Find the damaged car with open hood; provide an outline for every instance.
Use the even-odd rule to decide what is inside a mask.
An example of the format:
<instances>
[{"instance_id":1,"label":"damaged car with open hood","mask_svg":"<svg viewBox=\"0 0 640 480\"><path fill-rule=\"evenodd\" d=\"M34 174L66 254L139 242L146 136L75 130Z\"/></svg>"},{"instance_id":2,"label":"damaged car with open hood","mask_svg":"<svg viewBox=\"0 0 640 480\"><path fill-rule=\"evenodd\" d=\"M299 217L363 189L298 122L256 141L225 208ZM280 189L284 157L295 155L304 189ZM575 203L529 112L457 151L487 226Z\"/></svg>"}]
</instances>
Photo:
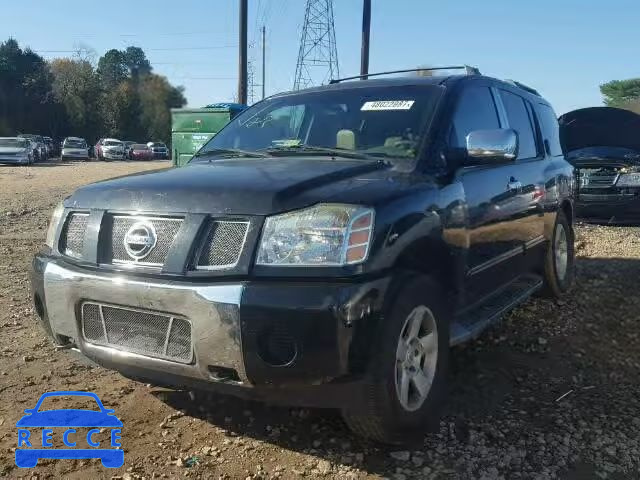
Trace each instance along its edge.
<instances>
[{"instance_id":1,"label":"damaged car with open hood","mask_svg":"<svg viewBox=\"0 0 640 480\"><path fill-rule=\"evenodd\" d=\"M630 111L611 107L593 107L573 111L562 115L559 120L560 124L561 141L567 159L576 168L578 179L576 203L576 215L586 221L601 223L621 224L640 223L640 115Z\"/></svg>"}]
</instances>

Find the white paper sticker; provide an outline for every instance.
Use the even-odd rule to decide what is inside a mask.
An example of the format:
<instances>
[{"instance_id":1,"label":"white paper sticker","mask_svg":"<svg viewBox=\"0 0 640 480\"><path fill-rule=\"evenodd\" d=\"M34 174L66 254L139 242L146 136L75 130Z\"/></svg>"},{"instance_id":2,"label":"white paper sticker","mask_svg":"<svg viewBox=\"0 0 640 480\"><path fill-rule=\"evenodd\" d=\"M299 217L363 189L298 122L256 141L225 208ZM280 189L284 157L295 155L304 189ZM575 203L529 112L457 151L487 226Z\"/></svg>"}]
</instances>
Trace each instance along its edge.
<instances>
[{"instance_id":1,"label":"white paper sticker","mask_svg":"<svg viewBox=\"0 0 640 480\"><path fill-rule=\"evenodd\" d=\"M382 100L378 101L371 101L365 102L361 108L361 111L388 110L409 110L412 106L414 104L414 100Z\"/></svg>"}]
</instances>

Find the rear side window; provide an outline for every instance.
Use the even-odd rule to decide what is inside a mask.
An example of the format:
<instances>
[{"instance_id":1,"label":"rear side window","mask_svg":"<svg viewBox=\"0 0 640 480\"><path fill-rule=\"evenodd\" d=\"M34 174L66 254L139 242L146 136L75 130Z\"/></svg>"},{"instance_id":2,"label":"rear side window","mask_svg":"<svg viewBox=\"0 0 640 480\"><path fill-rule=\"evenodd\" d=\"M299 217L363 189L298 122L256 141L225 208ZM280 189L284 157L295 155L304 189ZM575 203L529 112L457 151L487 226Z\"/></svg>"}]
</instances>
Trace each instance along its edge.
<instances>
[{"instance_id":1,"label":"rear side window","mask_svg":"<svg viewBox=\"0 0 640 480\"><path fill-rule=\"evenodd\" d=\"M453 120L453 127L450 139L450 146L456 148L466 148L466 138L469 133L475 130L496 129L500 128L499 120L495 104L489 87L479 87L475 86L467 88L463 91L460 97Z\"/></svg>"},{"instance_id":2,"label":"rear side window","mask_svg":"<svg viewBox=\"0 0 640 480\"><path fill-rule=\"evenodd\" d=\"M559 156L563 154L560 138L558 121L554 110L549 106L545 104L538 104L537 109L539 121L542 129L544 139L548 142L551 156Z\"/></svg>"},{"instance_id":3,"label":"rear side window","mask_svg":"<svg viewBox=\"0 0 640 480\"><path fill-rule=\"evenodd\" d=\"M524 99L517 95L502 89L500 92L507 115L510 128L514 129L518 133L519 141L519 148L518 159L526 159L538 157L538 151L535 138L534 129Z\"/></svg>"}]
</instances>

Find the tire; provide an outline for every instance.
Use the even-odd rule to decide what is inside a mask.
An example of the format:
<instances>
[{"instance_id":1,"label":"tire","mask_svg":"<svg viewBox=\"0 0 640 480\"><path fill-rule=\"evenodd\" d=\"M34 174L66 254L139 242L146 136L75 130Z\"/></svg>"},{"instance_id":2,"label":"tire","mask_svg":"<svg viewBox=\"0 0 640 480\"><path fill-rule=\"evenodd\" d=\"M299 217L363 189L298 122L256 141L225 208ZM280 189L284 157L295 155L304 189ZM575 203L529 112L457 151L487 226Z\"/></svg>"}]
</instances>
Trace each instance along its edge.
<instances>
[{"instance_id":1,"label":"tire","mask_svg":"<svg viewBox=\"0 0 640 480\"><path fill-rule=\"evenodd\" d=\"M366 403L356 411L343 410L342 415L346 423L354 433L375 441L391 444L409 443L422 437L426 429L439 420L439 408L446 394L449 350L449 315L444 298L437 283L427 277L418 277L404 284L388 309L378 333L373 357L364 383ZM406 339L414 329L408 328L419 318L419 333L424 335L422 340L428 342L427 348L413 341L413 348L406 348ZM417 372L423 386L424 395L421 395L416 383L403 381L407 365L411 365ZM420 355L414 356L419 347L422 351ZM435 338L426 334L436 331Z\"/></svg>"},{"instance_id":2,"label":"tire","mask_svg":"<svg viewBox=\"0 0 640 480\"><path fill-rule=\"evenodd\" d=\"M548 298L558 298L565 294L572 286L574 277L575 252L574 245L574 232L573 227L569 222L561 209L557 214L551 240L548 245L544 265L544 282L541 295Z\"/></svg>"}]
</instances>

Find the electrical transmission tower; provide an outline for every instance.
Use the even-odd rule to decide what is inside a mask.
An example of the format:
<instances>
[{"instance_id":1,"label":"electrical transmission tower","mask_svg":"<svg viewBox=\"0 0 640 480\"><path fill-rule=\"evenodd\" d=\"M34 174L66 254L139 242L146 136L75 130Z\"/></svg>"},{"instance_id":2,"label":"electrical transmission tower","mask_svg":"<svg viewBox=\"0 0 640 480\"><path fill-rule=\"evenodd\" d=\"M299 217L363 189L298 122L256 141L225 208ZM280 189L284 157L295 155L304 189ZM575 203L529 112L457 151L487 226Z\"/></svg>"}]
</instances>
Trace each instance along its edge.
<instances>
[{"instance_id":1,"label":"electrical transmission tower","mask_svg":"<svg viewBox=\"0 0 640 480\"><path fill-rule=\"evenodd\" d=\"M307 0L305 14L293 89L297 90L318 84L323 84L334 78L338 78L339 72L333 10L333 0Z\"/></svg>"}]
</instances>

